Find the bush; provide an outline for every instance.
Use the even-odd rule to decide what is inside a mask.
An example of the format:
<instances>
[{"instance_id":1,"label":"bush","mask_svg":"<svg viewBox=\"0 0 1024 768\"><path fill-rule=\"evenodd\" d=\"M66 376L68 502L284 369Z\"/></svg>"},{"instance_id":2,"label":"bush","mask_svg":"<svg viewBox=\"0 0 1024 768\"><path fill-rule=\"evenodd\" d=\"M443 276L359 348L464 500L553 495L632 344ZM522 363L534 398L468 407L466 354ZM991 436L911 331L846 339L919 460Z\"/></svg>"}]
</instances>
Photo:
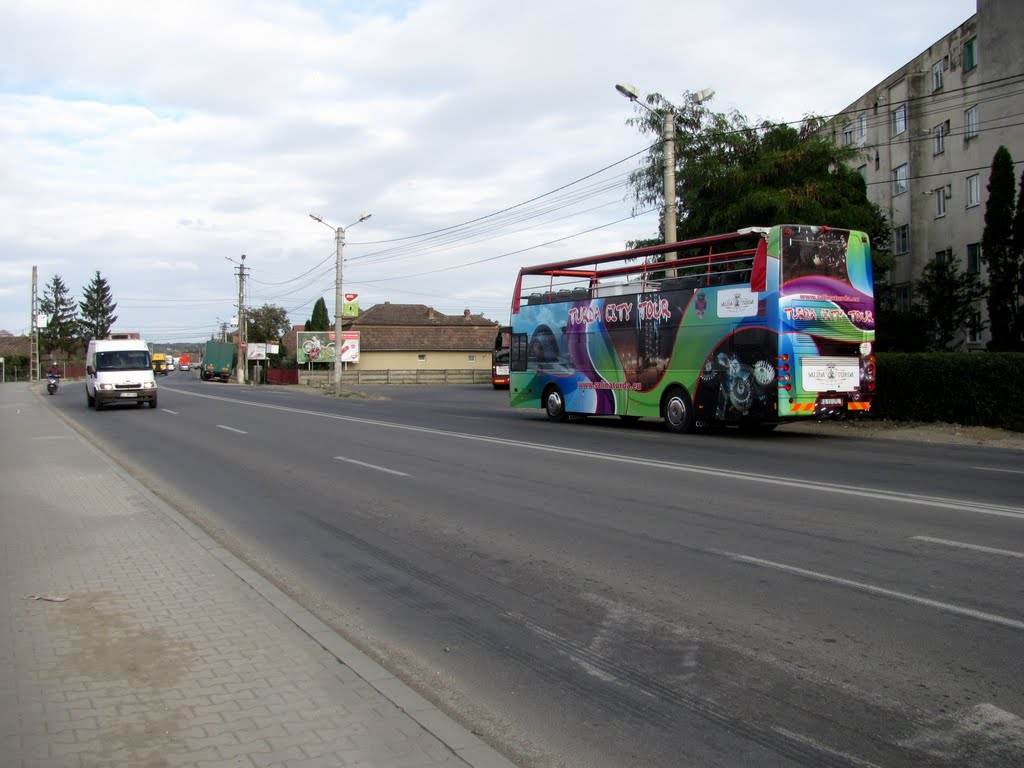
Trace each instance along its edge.
<instances>
[{"instance_id":1,"label":"bush","mask_svg":"<svg viewBox=\"0 0 1024 768\"><path fill-rule=\"evenodd\" d=\"M971 426L1000 427L1024 432L1024 399L1021 392L1021 384L1024 380L1024 353L966 353L958 352L902 353L889 352L877 354L878 392L872 409L875 417L904 421L945 422Z\"/></svg>"}]
</instances>

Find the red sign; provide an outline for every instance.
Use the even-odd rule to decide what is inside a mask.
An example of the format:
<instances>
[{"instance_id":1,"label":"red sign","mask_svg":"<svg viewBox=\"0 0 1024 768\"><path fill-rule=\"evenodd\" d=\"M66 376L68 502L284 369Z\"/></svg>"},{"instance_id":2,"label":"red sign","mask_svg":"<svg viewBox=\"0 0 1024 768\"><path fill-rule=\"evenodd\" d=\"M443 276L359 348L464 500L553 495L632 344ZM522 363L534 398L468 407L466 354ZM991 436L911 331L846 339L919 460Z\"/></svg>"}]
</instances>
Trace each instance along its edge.
<instances>
[{"instance_id":1,"label":"red sign","mask_svg":"<svg viewBox=\"0 0 1024 768\"><path fill-rule=\"evenodd\" d=\"M359 295L358 293L345 293L345 301L352 302L356 301Z\"/></svg>"}]
</instances>

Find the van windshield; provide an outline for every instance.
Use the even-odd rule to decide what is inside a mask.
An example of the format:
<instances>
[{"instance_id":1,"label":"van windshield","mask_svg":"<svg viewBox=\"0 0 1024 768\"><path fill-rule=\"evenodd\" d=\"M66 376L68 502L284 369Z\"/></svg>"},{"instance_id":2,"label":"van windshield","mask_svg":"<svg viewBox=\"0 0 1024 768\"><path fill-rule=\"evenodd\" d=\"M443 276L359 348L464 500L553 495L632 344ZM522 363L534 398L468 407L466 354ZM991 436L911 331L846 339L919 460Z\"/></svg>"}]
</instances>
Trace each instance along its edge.
<instances>
[{"instance_id":1,"label":"van windshield","mask_svg":"<svg viewBox=\"0 0 1024 768\"><path fill-rule=\"evenodd\" d=\"M117 351L96 352L96 371L116 371L149 370L151 366L149 353L144 350L115 350Z\"/></svg>"}]
</instances>

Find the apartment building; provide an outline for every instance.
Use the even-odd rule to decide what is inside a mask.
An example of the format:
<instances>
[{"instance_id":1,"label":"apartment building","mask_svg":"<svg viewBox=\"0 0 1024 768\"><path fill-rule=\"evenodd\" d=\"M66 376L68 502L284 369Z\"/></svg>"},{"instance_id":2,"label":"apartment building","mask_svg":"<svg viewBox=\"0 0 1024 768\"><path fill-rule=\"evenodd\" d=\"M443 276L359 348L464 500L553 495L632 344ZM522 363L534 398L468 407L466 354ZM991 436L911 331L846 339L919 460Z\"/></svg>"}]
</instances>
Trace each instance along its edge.
<instances>
[{"instance_id":1,"label":"apartment building","mask_svg":"<svg viewBox=\"0 0 1024 768\"><path fill-rule=\"evenodd\" d=\"M863 152L854 163L867 182L869 198L887 213L893 227L892 243L897 262L890 278L899 308L907 308L912 300L912 283L930 260L955 259L963 270L985 276L981 247L988 179L993 156L1000 145L1006 145L1015 161L1015 176L1019 181L1024 155L1024 5L1021 0L978 0L975 14L852 103L826 125L838 143L863 147ZM982 350L988 341L988 332L978 330L987 314L984 301L980 301L970 328L965 329L965 349Z\"/></svg>"}]
</instances>

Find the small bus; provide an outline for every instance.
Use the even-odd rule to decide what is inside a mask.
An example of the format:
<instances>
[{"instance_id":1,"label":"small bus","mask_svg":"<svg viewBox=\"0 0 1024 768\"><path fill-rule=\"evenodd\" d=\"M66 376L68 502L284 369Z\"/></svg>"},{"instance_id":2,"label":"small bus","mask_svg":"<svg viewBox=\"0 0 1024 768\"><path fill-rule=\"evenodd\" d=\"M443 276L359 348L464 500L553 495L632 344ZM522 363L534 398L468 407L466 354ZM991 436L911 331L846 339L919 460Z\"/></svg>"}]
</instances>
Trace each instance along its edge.
<instances>
[{"instance_id":1,"label":"small bus","mask_svg":"<svg viewBox=\"0 0 1024 768\"><path fill-rule=\"evenodd\" d=\"M670 432L692 432L723 425L765 430L795 420L856 417L869 413L876 388L874 305L870 245L867 234L825 226L775 225L638 249L521 268L512 298L510 352L510 405L544 410L551 421L590 415L661 419Z\"/></svg>"}]
</instances>

